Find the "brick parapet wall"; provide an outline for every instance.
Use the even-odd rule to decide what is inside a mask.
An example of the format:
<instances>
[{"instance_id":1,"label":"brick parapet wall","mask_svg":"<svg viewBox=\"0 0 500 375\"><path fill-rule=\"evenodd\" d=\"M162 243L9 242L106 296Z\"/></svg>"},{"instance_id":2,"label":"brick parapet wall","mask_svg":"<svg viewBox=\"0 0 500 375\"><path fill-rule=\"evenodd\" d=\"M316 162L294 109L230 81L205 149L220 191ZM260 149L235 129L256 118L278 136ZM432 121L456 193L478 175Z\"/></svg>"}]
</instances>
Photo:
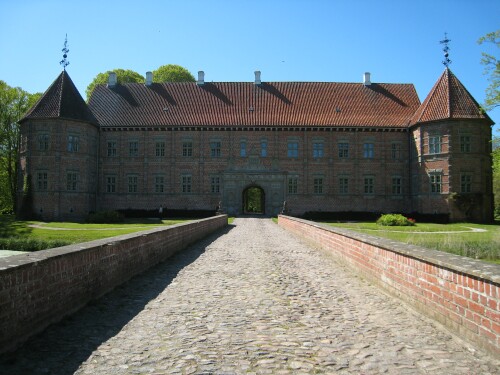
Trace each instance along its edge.
<instances>
[{"instance_id":1,"label":"brick parapet wall","mask_svg":"<svg viewBox=\"0 0 500 375\"><path fill-rule=\"evenodd\" d=\"M500 355L500 265L492 264L424 248L353 232L287 216L279 216L278 221L279 225L309 242L328 251L339 261L428 316L434 319L461 337L466 339L496 355Z\"/></svg>"},{"instance_id":2,"label":"brick parapet wall","mask_svg":"<svg viewBox=\"0 0 500 375\"><path fill-rule=\"evenodd\" d=\"M227 215L220 215L215 217L115 237L9 257L0 259L0 352L13 349L28 338L84 306L91 300L97 298L136 275L165 260L175 253L215 231L227 226Z\"/></svg>"}]
</instances>

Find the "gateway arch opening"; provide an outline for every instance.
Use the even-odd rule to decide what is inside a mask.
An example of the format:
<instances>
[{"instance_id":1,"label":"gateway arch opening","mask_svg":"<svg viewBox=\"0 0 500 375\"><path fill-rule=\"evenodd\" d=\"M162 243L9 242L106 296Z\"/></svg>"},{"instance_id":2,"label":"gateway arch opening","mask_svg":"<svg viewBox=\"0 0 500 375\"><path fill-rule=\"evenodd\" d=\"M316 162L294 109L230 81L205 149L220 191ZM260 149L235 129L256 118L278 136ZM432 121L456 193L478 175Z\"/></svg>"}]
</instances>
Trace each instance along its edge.
<instances>
[{"instance_id":1,"label":"gateway arch opening","mask_svg":"<svg viewBox=\"0 0 500 375\"><path fill-rule=\"evenodd\" d=\"M258 186L253 185L246 188L243 192L243 214L265 214L265 194L264 189Z\"/></svg>"}]
</instances>

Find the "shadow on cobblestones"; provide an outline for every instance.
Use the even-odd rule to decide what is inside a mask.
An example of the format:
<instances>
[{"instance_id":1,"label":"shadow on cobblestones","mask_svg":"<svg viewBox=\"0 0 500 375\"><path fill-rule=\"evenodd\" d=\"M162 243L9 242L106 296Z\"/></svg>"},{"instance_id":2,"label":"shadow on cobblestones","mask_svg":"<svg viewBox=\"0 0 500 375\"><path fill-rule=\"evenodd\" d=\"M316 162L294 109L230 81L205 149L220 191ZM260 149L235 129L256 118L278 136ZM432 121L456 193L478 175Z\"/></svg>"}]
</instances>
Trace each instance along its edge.
<instances>
[{"instance_id":1,"label":"shadow on cobblestones","mask_svg":"<svg viewBox=\"0 0 500 375\"><path fill-rule=\"evenodd\" d=\"M73 374L98 346L115 335L167 287L181 270L188 265L196 261L199 256L204 253L205 249L220 236L229 232L234 226L230 225L224 229L215 233L164 262L133 278L97 300L91 302L85 307L76 313L49 327L45 331L31 339L16 351L0 356L0 374Z\"/></svg>"}]
</instances>

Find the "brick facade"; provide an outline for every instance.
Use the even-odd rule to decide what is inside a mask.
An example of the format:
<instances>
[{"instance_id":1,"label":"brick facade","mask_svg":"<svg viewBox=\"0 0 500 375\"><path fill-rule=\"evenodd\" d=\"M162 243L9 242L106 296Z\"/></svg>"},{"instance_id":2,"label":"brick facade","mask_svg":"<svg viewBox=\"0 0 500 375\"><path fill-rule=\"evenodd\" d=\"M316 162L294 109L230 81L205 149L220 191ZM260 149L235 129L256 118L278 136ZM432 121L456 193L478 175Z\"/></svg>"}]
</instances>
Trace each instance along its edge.
<instances>
[{"instance_id":1,"label":"brick facade","mask_svg":"<svg viewBox=\"0 0 500 375\"><path fill-rule=\"evenodd\" d=\"M309 212L394 212L450 215L451 220L492 220L491 120L481 114L459 118L452 113L440 116L445 109L428 98L421 106L412 86L392 84L373 85L330 83L307 83L259 84L229 83L198 85L194 83L99 86L89 102L89 108L97 117L78 121L48 111L39 103L20 123L25 146L21 151L21 177L32 176L34 192L34 211L44 219L80 219L95 210L157 210L159 206L177 210L215 210L221 204L224 211L231 215L244 213L247 188L254 186L261 190L263 204L262 214L277 215L286 201L288 213L297 216ZM431 93L430 97L450 80L456 86L458 81L447 69ZM457 100L469 105L472 99L463 93ZM47 137L47 149L39 148L41 134ZM64 72L59 86L63 87L70 77ZM41 102L53 102L49 94L56 81ZM79 143L76 151L71 144L76 137ZM73 92L74 102L79 105L78 93ZM248 108L246 100L253 102Z\"/></svg>"}]
</instances>

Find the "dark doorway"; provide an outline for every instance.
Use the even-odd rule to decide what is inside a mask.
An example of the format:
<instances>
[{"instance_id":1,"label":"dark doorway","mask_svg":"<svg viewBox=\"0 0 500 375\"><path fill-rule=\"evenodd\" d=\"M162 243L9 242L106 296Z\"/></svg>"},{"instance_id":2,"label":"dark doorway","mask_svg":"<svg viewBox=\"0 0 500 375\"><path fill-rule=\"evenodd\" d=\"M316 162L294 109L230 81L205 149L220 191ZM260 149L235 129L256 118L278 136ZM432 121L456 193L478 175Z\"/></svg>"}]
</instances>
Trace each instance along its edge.
<instances>
[{"instance_id":1,"label":"dark doorway","mask_svg":"<svg viewBox=\"0 0 500 375\"><path fill-rule=\"evenodd\" d=\"M243 192L243 214L265 214L265 194L264 190L260 187L255 185L246 188Z\"/></svg>"}]
</instances>

